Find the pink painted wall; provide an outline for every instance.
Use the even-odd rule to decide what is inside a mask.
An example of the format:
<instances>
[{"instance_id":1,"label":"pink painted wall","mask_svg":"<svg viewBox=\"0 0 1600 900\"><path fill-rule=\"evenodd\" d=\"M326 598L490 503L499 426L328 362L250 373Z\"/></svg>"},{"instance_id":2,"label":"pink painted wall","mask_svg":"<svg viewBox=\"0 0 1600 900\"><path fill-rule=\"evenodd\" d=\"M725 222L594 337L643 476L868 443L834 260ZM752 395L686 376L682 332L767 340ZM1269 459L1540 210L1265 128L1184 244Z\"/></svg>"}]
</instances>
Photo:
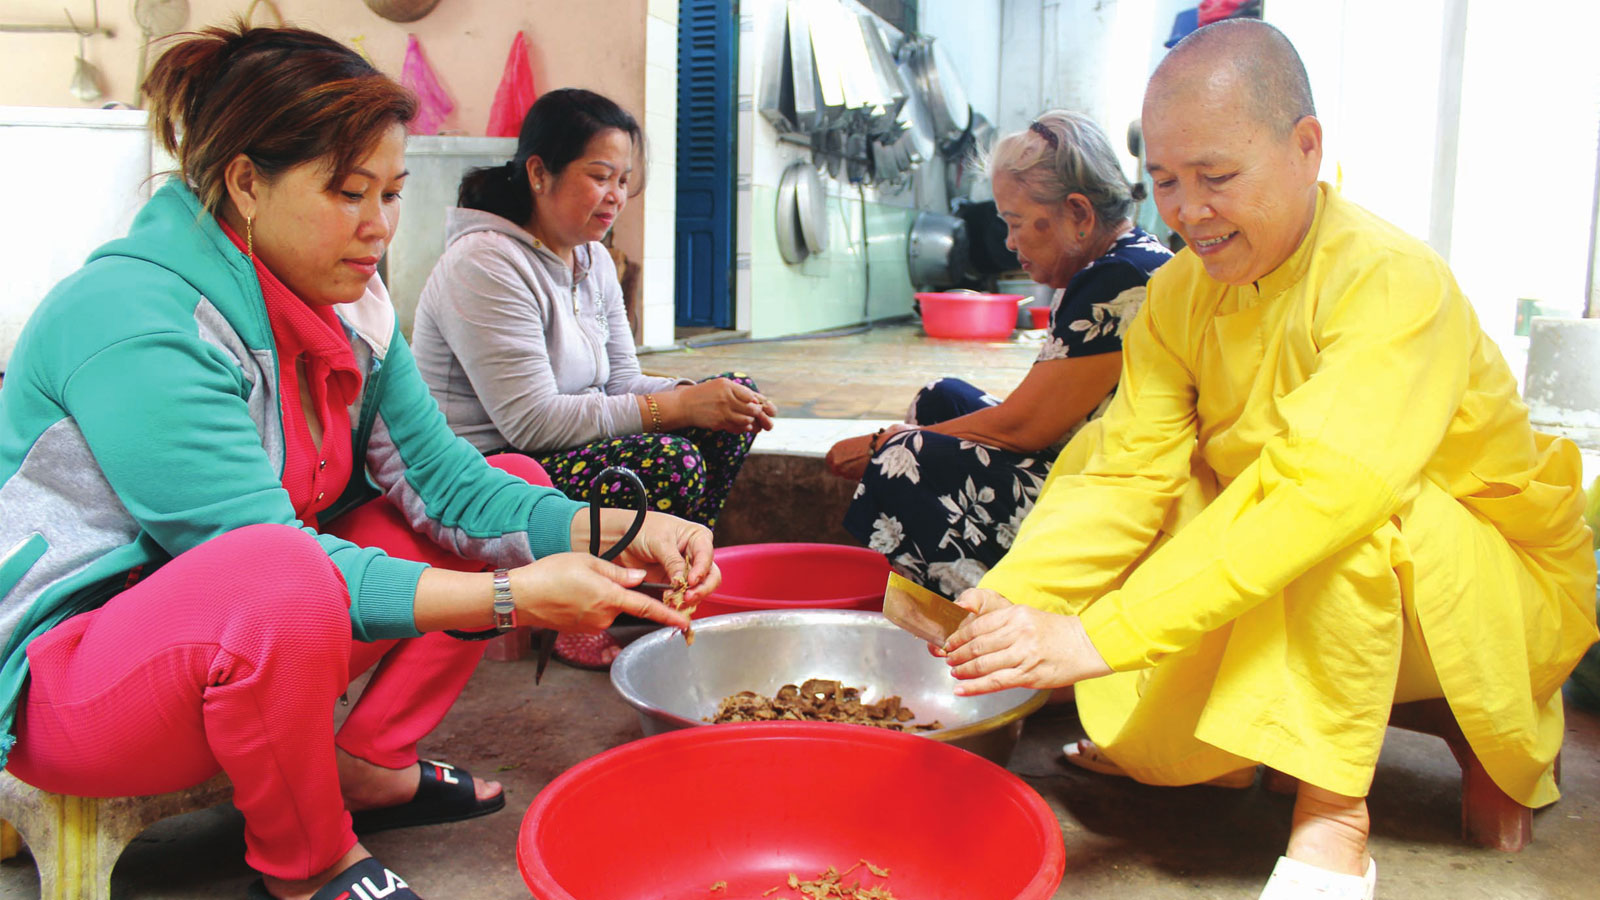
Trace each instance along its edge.
<instances>
[{"instance_id":1,"label":"pink painted wall","mask_svg":"<svg viewBox=\"0 0 1600 900\"><path fill-rule=\"evenodd\" d=\"M399 78L409 33L416 35L433 71L457 107L443 126L445 133L484 135L492 99L517 30L527 32L536 91L560 87L585 87L610 96L644 123L645 80L646 0L442 0L427 17L405 24L384 20L358 0L275 0L287 24L310 28L362 47L379 68ZM142 34L132 15L133 0L99 0L100 25L113 27L116 36L88 38L84 57L101 71L104 97L91 103L81 102L69 92L79 42L75 35L0 33L0 105L91 108L114 100L132 104ZM7 24L65 24L64 5L81 27L95 18L92 0L6 0L0 4L0 20ZM223 22L246 11L248 0L189 0L188 29ZM617 226L617 243L632 259L641 259L643 202L634 201ZM255 24L274 24L270 8L262 2L252 14Z\"/></svg>"}]
</instances>

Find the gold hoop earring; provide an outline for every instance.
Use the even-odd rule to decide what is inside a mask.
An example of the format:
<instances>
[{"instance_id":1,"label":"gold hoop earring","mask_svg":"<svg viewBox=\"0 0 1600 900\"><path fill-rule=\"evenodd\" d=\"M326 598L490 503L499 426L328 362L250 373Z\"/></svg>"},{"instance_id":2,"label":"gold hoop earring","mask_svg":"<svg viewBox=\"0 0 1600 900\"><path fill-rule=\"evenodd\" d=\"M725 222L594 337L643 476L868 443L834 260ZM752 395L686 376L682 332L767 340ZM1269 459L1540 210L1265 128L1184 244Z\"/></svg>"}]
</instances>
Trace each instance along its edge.
<instances>
[{"instance_id":1,"label":"gold hoop earring","mask_svg":"<svg viewBox=\"0 0 1600 900\"><path fill-rule=\"evenodd\" d=\"M253 262L253 216L247 216L247 255Z\"/></svg>"}]
</instances>

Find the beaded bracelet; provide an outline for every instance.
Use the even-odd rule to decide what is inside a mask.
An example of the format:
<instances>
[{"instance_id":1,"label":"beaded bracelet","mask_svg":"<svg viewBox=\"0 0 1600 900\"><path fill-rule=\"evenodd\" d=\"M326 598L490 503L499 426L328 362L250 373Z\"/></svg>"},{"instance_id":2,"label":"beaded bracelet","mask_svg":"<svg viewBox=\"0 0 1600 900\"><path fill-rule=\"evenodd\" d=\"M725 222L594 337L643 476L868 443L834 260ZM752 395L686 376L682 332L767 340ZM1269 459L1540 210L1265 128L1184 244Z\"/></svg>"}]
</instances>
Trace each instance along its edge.
<instances>
[{"instance_id":1,"label":"beaded bracelet","mask_svg":"<svg viewBox=\"0 0 1600 900\"><path fill-rule=\"evenodd\" d=\"M660 412L657 402L652 394L646 394L645 398L651 417L651 424L650 431L654 433L660 432L662 427Z\"/></svg>"},{"instance_id":2,"label":"beaded bracelet","mask_svg":"<svg viewBox=\"0 0 1600 900\"><path fill-rule=\"evenodd\" d=\"M887 430L887 425L877 430L869 441L869 453L874 455L878 452L878 448L879 441Z\"/></svg>"}]
</instances>

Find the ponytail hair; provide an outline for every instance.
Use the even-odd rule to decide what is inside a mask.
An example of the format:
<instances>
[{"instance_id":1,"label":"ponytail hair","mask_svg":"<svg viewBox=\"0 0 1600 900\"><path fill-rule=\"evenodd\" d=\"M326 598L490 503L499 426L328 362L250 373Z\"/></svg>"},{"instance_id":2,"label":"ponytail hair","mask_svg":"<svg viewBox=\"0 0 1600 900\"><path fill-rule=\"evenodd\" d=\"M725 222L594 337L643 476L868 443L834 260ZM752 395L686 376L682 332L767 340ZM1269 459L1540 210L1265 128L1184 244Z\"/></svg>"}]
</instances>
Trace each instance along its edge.
<instances>
[{"instance_id":1,"label":"ponytail hair","mask_svg":"<svg viewBox=\"0 0 1600 900\"><path fill-rule=\"evenodd\" d=\"M640 160L629 194L634 197L642 190L646 165L643 133L635 118L607 97L584 89L558 89L542 95L528 110L521 126L515 155L504 164L472 169L463 176L458 187L458 206L492 213L522 226L532 221L534 201L526 165L528 158L538 156L547 172L557 177L584 152L592 138L613 128L627 134Z\"/></svg>"},{"instance_id":2,"label":"ponytail hair","mask_svg":"<svg viewBox=\"0 0 1600 900\"><path fill-rule=\"evenodd\" d=\"M173 42L153 65L141 88L148 99L148 122L162 148L178 160L180 174L206 209L216 214L226 193L223 175L229 162L244 154L268 182L292 167L320 160L329 162L329 188L346 178L393 125L409 123L418 111L415 96L346 46L324 35L298 28L252 28L237 19L230 24L172 36Z\"/></svg>"},{"instance_id":3,"label":"ponytail hair","mask_svg":"<svg viewBox=\"0 0 1600 900\"><path fill-rule=\"evenodd\" d=\"M527 224L532 218L532 193L525 164L519 166L514 159L499 165L471 169L461 179L458 190L458 207L488 212L520 225Z\"/></svg>"}]
</instances>

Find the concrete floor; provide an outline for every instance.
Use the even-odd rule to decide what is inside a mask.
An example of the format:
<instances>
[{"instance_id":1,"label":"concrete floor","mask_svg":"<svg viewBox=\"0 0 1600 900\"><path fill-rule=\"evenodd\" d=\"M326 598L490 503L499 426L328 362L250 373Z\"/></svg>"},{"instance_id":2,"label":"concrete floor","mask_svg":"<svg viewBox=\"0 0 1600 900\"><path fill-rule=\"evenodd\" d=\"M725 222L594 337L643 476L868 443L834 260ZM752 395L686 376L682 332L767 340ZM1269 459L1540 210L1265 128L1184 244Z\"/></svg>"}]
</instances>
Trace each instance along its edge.
<instances>
[{"instance_id":1,"label":"concrete floor","mask_svg":"<svg viewBox=\"0 0 1600 900\"><path fill-rule=\"evenodd\" d=\"M918 325L903 322L881 325L861 334L835 338L733 344L641 355L641 365L647 372L699 378L727 371L741 371L755 378L759 387L778 407L780 417L902 420L912 396L923 385L942 376L960 377L1002 398L1022 379L1038 352L1043 331L1018 331L1013 341L992 343L930 339L922 335Z\"/></svg>"},{"instance_id":2,"label":"concrete floor","mask_svg":"<svg viewBox=\"0 0 1600 900\"><path fill-rule=\"evenodd\" d=\"M1076 770L1060 761L1060 745L1083 734L1072 705L1046 707L1029 719L1010 767L1044 797L1058 816L1067 846L1067 874L1055 898L1079 900L1106 898L1255 898L1286 838L1292 799L1262 789L1154 788ZM505 782L510 803L504 812L468 822L375 835L365 843L432 900L497 900L529 896L515 865L516 837L523 810L551 779L579 761L642 735L636 715L611 689L607 675L553 665L541 686L533 685L533 661L484 662L459 703L421 750ZM1391 730L1370 799L1382 898L1523 899L1600 897L1600 802L1600 717L1571 710L1563 766L1564 800L1534 815L1534 843L1521 853L1507 854L1470 847L1459 838L1459 773L1442 740ZM1017 382L1036 352L1025 336L1007 346L928 341L903 324L848 338L772 344L747 344L645 356L649 370L699 376L734 368L752 373L787 415L869 419L898 419L917 386L941 375L958 375L999 394ZM243 864L242 820L229 806L162 822L142 835L123 856L113 878L113 896L122 900L241 897L253 875ZM37 874L27 853L0 865L0 899L38 897ZM763 496L741 484L730 504L753 506L747 520L776 519ZM807 503L826 507L813 490Z\"/></svg>"},{"instance_id":3,"label":"concrete floor","mask_svg":"<svg viewBox=\"0 0 1600 900\"><path fill-rule=\"evenodd\" d=\"M1030 718L1010 767L1045 798L1059 818L1066 844L1067 872L1056 900L1204 898L1247 900L1256 896L1287 836L1291 799L1257 787L1243 792L1204 787L1156 788L1076 770L1060 761L1060 745L1083 735L1073 706L1049 706ZM613 692L607 675L553 665L541 686L534 686L532 660L485 663L443 725L422 748L426 756L443 758L503 781L510 799L506 811L469 822L380 834L367 839L366 846L432 900L508 900L529 896L514 861L521 814L540 789L563 770L596 753L642 736L636 713ZM1465 845L1458 836L1458 771L1442 740L1391 730L1370 799L1374 824L1373 851L1381 870L1379 897L1517 900L1595 897L1600 870L1594 861L1600 830L1600 717L1572 711L1563 768L1564 799L1535 815L1534 842L1520 854L1499 853ZM161 822L127 849L112 878L117 900L195 900L240 897L254 876L243 863L242 819L229 806ZM38 897L36 873L26 854L0 865L0 898Z\"/></svg>"}]
</instances>

